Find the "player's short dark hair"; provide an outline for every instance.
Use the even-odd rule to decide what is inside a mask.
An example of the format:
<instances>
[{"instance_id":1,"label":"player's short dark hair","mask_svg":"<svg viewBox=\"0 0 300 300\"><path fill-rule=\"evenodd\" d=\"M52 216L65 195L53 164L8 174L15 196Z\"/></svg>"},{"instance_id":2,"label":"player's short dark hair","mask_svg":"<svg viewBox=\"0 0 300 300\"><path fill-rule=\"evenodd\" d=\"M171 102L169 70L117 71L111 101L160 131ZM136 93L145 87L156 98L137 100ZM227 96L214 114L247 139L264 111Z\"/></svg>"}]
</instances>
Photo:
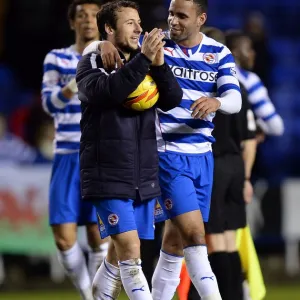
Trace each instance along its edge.
<instances>
[{"instance_id":1,"label":"player's short dark hair","mask_svg":"<svg viewBox=\"0 0 300 300\"><path fill-rule=\"evenodd\" d=\"M186 1L191 1L197 5L198 7L199 13L206 13L208 8L208 0L188 0Z\"/></svg>"},{"instance_id":2,"label":"player's short dark hair","mask_svg":"<svg viewBox=\"0 0 300 300\"><path fill-rule=\"evenodd\" d=\"M131 8L135 9L139 12L139 8L138 4L132 1L122 0L116 0L118 1L109 2L103 5L101 9L97 14L97 23L98 29L103 40L107 39L107 34L105 30L105 25L109 25L112 29L116 29L117 19L117 11L118 11L122 8Z\"/></svg>"},{"instance_id":3,"label":"player's short dark hair","mask_svg":"<svg viewBox=\"0 0 300 300\"><path fill-rule=\"evenodd\" d=\"M225 34L219 29L215 27L203 27L202 29L201 27L201 32L202 32L207 36L215 40L220 43L224 44L226 43L225 38Z\"/></svg>"},{"instance_id":4,"label":"player's short dark hair","mask_svg":"<svg viewBox=\"0 0 300 300\"><path fill-rule=\"evenodd\" d=\"M101 0L73 0L70 4L68 8L68 19L70 20L74 20L75 18L76 13L76 9L78 5L89 4L96 4L99 8L100 9L103 3L103 1Z\"/></svg>"},{"instance_id":5,"label":"player's short dark hair","mask_svg":"<svg viewBox=\"0 0 300 300\"><path fill-rule=\"evenodd\" d=\"M227 30L225 34L225 41L226 45L231 51L236 48L237 48L238 44L239 43L241 39L248 38L248 35L245 33L239 30Z\"/></svg>"}]
</instances>

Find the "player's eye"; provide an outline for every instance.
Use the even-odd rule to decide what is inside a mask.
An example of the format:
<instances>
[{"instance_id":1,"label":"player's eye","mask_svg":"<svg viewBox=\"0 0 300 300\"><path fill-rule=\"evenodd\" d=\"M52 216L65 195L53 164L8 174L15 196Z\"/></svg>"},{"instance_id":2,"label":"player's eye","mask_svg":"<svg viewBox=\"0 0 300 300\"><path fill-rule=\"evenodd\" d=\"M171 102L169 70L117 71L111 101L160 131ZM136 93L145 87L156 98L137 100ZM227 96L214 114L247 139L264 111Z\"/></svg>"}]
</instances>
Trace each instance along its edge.
<instances>
[{"instance_id":1,"label":"player's eye","mask_svg":"<svg viewBox=\"0 0 300 300\"><path fill-rule=\"evenodd\" d=\"M77 18L82 19L85 17L85 14L81 13L77 15Z\"/></svg>"},{"instance_id":2,"label":"player's eye","mask_svg":"<svg viewBox=\"0 0 300 300\"><path fill-rule=\"evenodd\" d=\"M177 18L178 17L180 19L185 19L188 17L186 15L178 14Z\"/></svg>"}]
</instances>

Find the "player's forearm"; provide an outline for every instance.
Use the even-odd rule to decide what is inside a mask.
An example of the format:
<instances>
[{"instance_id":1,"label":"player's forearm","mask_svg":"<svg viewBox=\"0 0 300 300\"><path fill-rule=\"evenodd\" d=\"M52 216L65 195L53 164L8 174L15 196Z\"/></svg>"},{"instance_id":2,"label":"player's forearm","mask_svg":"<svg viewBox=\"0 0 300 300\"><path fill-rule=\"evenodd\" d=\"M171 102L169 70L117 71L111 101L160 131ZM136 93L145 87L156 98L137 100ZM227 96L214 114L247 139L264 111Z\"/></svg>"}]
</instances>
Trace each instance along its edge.
<instances>
[{"instance_id":1,"label":"player's forearm","mask_svg":"<svg viewBox=\"0 0 300 300\"><path fill-rule=\"evenodd\" d=\"M255 139L248 139L250 140L245 140L243 143L244 147L243 152L243 157L245 169L245 178L249 179L251 176L253 166L255 161L256 153L257 143Z\"/></svg>"},{"instance_id":2,"label":"player's forearm","mask_svg":"<svg viewBox=\"0 0 300 300\"><path fill-rule=\"evenodd\" d=\"M278 115L277 114L270 119L266 121L259 119L258 118L257 123L264 133L268 135L281 136L284 132L284 124L282 118Z\"/></svg>"},{"instance_id":3,"label":"player's forearm","mask_svg":"<svg viewBox=\"0 0 300 300\"><path fill-rule=\"evenodd\" d=\"M58 86L52 86L44 82L44 86L42 91L43 101L43 106L45 109L45 111L51 114L56 112L66 107L77 91L77 85L75 79L72 79L65 87L61 88Z\"/></svg>"},{"instance_id":4,"label":"player's forearm","mask_svg":"<svg viewBox=\"0 0 300 300\"><path fill-rule=\"evenodd\" d=\"M226 114L230 114L237 113L240 111L242 103L241 95L239 91L235 90L230 90L225 92L224 92L221 97L217 97L221 104L219 110L221 112Z\"/></svg>"},{"instance_id":5,"label":"player's forearm","mask_svg":"<svg viewBox=\"0 0 300 300\"><path fill-rule=\"evenodd\" d=\"M56 87L58 88L51 92L49 91L45 91L43 90L42 94L42 98L43 106L44 110L51 115L56 113L58 112L65 107L69 103L69 99L64 97L62 93L60 88Z\"/></svg>"},{"instance_id":6,"label":"player's forearm","mask_svg":"<svg viewBox=\"0 0 300 300\"><path fill-rule=\"evenodd\" d=\"M91 43L84 49L84 50L82 55L84 55L88 54L92 52L99 52L99 46L101 42L102 41L95 41Z\"/></svg>"},{"instance_id":7,"label":"player's forearm","mask_svg":"<svg viewBox=\"0 0 300 300\"><path fill-rule=\"evenodd\" d=\"M61 92L64 98L71 100L73 97L78 91L76 80L75 78L71 80L66 86L61 89Z\"/></svg>"}]
</instances>

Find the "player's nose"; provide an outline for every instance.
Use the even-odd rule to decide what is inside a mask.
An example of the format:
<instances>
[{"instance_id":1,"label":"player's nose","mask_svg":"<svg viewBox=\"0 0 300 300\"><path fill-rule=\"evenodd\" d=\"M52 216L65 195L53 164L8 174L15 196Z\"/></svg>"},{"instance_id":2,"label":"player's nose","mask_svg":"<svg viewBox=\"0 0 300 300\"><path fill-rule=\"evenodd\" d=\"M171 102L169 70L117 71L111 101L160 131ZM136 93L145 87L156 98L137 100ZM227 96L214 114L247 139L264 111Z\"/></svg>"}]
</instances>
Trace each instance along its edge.
<instances>
[{"instance_id":1,"label":"player's nose","mask_svg":"<svg viewBox=\"0 0 300 300\"><path fill-rule=\"evenodd\" d=\"M88 23L92 23L95 19L96 18L92 15L87 15L85 21Z\"/></svg>"},{"instance_id":2,"label":"player's nose","mask_svg":"<svg viewBox=\"0 0 300 300\"><path fill-rule=\"evenodd\" d=\"M135 28L135 32L141 33L142 32L142 28L140 24L138 23L137 23Z\"/></svg>"},{"instance_id":3,"label":"player's nose","mask_svg":"<svg viewBox=\"0 0 300 300\"><path fill-rule=\"evenodd\" d=\"M175 16L173 16L169 18L169 21L171 25L175 25L178 24L178 18Z\"/></svg>"}]
</instances>

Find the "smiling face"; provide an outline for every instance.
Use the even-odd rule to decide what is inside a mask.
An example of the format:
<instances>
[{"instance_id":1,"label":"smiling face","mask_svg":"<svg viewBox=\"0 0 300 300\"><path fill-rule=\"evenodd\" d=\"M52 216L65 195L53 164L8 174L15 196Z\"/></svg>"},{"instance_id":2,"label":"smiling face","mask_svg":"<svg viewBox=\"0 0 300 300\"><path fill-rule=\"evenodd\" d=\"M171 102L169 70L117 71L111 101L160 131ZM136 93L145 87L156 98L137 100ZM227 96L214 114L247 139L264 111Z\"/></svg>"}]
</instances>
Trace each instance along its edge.
<instances>
[{"instance_id":1,"label":"smiling face","mask_svg":"<svg viewBox=\"0 0 300 300\"><path fill-rule=\"evenodd\" d=\"M191 41L195 40L199 33L201 26L205 23L206 19L206 13L201 13L198 5L194 1L182 0L172 0L170 4L169 11L168 22L170 33L171 39L178 43L185 45L188 45Z\"/></svg>"},{"instance_id":2,"label":"smiling face","mask_svg":"<svg viewBox=\"0 0 300 300\"><path fill-rule=\"evenodd\" d=\"M141 22L138 11L136 9L129 7L121 7L116 13L116 29L113 29L106 26L106 31L108 34L108 39L122 51L126 53L130 53L138 48L138 44L141 33L142 33Z\"/></svg>"},{"instance_id":3,"label":"smiling face","mask_svg":"<svg viewBox=\"0 0 300 300\"><path fill-rule=\"evenodd\" d=\"M97 26L96 17L96 15L100 8L97 4L83 4L81 5L77 5L74 20L70 20L70 23L71 27L75 32L77 37L81 40L85 42L93 41L94 40L99 39L99 34Z\"/></svg>"}]
</instances>

